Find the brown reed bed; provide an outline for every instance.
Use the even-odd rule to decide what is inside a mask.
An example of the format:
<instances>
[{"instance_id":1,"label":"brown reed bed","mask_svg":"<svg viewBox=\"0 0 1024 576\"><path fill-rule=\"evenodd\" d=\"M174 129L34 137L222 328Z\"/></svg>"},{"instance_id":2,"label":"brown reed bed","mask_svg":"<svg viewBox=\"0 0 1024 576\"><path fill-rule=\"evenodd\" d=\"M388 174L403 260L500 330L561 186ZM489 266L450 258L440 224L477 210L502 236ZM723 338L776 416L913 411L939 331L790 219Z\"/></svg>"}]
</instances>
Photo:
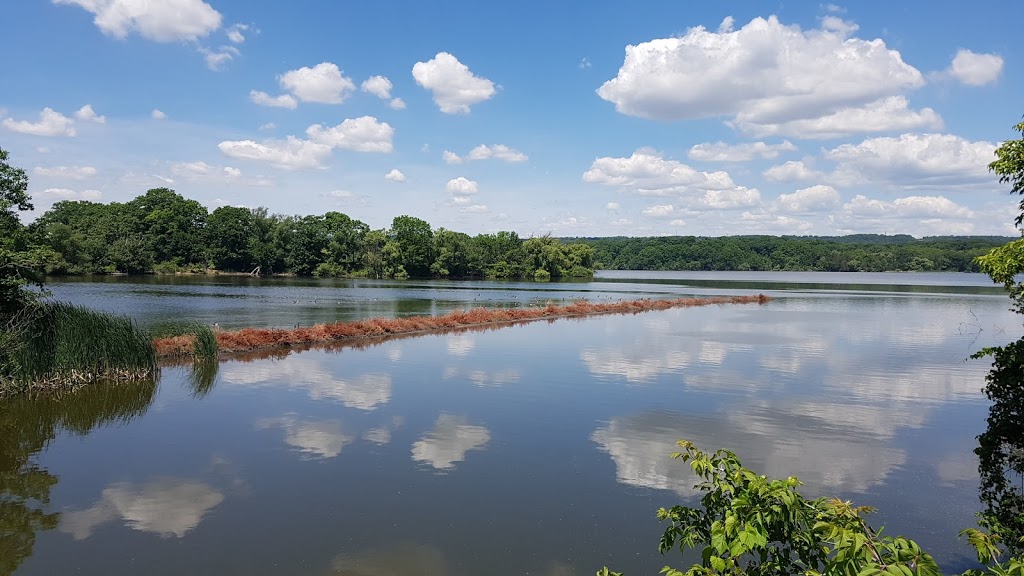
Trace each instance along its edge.
<instances>
[{"instance_id":1,"label":"brown reed bed","mask_svg":"<svg viewBox=\"0 0 1024 576\"><path fill-rule=\"evenodd\" d=\"M277 348L302 348L314 345L366 340L372 341L399 336L426 334L475 327L501 326L539 320L615 314L634 314L651 311L702 306L732 304L764 304L771 298L760 294L747 296L664 299L655 300L647 299L606 303L594 303L581 300L565 306L555 306L516 308L478 308L466 311L458 310L439 316L416 316L401 318L376 318L357 321L320 324L292 329L248 328L235 331L215 331L218 350L222 354L235 354ZM163 359L192 357L195 349L194 335L181 335L154 339L157 356Z\"/></svg>"}]
</instances>

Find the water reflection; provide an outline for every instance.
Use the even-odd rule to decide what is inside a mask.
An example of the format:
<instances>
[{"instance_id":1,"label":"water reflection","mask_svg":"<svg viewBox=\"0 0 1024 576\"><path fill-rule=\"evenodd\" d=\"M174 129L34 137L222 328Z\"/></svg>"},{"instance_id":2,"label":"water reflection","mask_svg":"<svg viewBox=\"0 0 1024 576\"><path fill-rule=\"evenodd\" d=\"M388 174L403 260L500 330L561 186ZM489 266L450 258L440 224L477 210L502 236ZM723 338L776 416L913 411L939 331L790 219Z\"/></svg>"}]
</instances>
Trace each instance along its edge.
<instances>
[{"instance_id":1,"label":"water reflection","mask_svg":"<svg viewBox=\"0 0 1024 576\"><path fill-rule=\"evenodd\" d=\"M6 576L13 573L33 552L37 533L54 529L60 524L60 513L49 511L50 493L60 479L41 466L37 458L62 430L83 436L100 426L126 424L145 413L151 405L157 386L154 381L118 384L97 383L62 395L58 398L50 396L9 398L0 403L0 536L0 575Z\"/></svg>"},{"instance_id":2,"label":"water reflection","mask_svg":"<svg viewBox=\"0 0 1024 576\"><path fill-rule=\"evenodd\" d=\"M864 420L879 422L886 416L866 410L849 418L836 419L834 411L810 404L775 406L763 404L722 417L693 416L663 411L647 412L613 419L593 433L591 439L615 462L617 479L620 483L640 487L671 490L684 497L693 495L694 476L688 466L668 458L676 440L683 438L708 448L727 447L735 451L747 466L775 477L797 476L808 485L809 493L831 495L843 492L861 492L883 481L891 471L906 462L907 454L887 443L893 428L872 431L861 426Z\"/></svg>"},{"instance_id":3,"label":"water reflection","mask_svg":"<svg viewBox=\"0 0 1024 576\"><path fill-rule=\"evenodd\" d=\"M306 353L301 355L293 354L276 361L262 360L251 362L232 362L224 366L221 373L221 381L230 385L255 386L281 386L305 391L311 399L338 401L347 407L370 411L388 403L391 399L392 385L391 375L383 372L362 374L350 379L340 378L326 356L321 353Z\"/></svg>"},{"instance_id":4,"label":"water reflection","mask_svg":"<svg viewBox=\"0 0 1024 576\"><path fill-rule=\"evenodd\" d=\"M68 532L77 540L88 538L96 527L119 518L129 527L136 530L158 534L162 537L183 537L200 523L205 515L224 500L224 495L209 485L192 479L169 477L153 479L141 484L127 483L116 483L103 490L101 500L90 508L78 511L66 512L60 524L61 531Z\"/></svg>"},{"instance_id":5,"label":"water reflection","mask_svg":"<svg viewBox=\"0 0 1024 576\"><path fill-rule=\"evenodd\" d=\"M391 421L390 425L381 427L373 428L364 433L363 439L375 444L383 446L390 443L392 432L400 428L404 424L404 419L400 416L394 416Z\"/></svg>"},{"instance_id":6,"label":"water reflection","mask_svg":"<svg viewBox=\"0 0 1024 576\"><path fill-rule=\"evenodd\" d=\"M490 433L485 427L468 424L465 418L448 414L441 414L437 419L432 430L412 446L412 460L426 463L438 470L449 470L455 467L455 463L464 461L468 451L479 449L483 449L490 440Z\"/></svg>"},{"instance_id":7,"label":"water reflection","mask_svg":"<svg viewBox=\"0 0 1024 576\"><path fill-rule=\"evenodd\" d=\"M286 416L261 420L256 423L256 429L282 428L285 432L285 443L298 449L306 457L310 459L319 459L332 458L340 454L344 446L353 442L355 437L344 434L340 420L299 420L294 413Z\"/></svg>"},{"instance_id":8,"label":"water reflection","mask_svg":"<svg viewBox=\"0 0 1024 576\"><path fill-rule=\"evenodd\" d=\"M332 562L333 573L344 576L383 576L406 575L429 576L446 576L451 573L448 564L440 551L434 547L411 543L404 543L388 548L374 549L354 555L339 555Z\"/></svg>"}]
</instances>

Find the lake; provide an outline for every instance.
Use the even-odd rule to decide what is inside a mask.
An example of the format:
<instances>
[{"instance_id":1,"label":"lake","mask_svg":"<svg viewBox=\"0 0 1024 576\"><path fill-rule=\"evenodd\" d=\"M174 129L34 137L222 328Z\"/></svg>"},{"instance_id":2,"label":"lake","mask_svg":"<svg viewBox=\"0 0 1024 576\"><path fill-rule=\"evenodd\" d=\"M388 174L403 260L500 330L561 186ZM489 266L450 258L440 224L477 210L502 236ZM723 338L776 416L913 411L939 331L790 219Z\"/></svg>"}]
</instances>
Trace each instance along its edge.
<instances>
[{"instance_id":1,"label":"lake","mask_svg":"<svg viewBox=\"0 0 1024 576\"><path fill-rule=\"evenodd\" d=\"M686 273L604 272L590 283L535 283L161 277L57 282L49 286L55 296L100 309L129 313L143 324L185 318L231 326L290 326L367 317L442 313L458 308L699 295L770 294L767 305L709 307L548 322L392 340L366 347L325 349L224 361L215 369L164 368L159 382L95 387L56 399L13 399L0 408L0 529L0 574L117 574L590 575L604 564L634 575L655 574L666 563L683 566L679 556L659 557L657 507L695 501L690 468L667 457L680 437L708 449L731 448L751 467L774 476L797 475L810 495L832 495L880 508L874 522L915 538L950 572L971 565L972 553L955 535L980 511L975 437L984 430L988 404L981 391L989 364L965 359L981 347L1015 340L1023 330L1004 293L983 276L964 274Z\"/></svg>"}]
</instances>

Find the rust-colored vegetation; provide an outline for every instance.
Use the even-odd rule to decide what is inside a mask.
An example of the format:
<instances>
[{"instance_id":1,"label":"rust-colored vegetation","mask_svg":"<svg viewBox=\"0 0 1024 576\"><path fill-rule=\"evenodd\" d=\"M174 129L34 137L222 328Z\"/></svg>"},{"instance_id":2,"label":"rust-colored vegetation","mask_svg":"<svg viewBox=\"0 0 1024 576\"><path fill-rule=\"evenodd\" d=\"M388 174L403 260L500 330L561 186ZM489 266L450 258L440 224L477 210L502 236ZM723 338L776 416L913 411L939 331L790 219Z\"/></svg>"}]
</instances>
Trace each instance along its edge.
<instances>
[{"instance_id":1,"label":"rust-colored vegetation","mask_svg":"<svg viewBox=\"0 0 1024 576\"><path fill-rule=\"evenodd\" d=\"M466 328L516 324L534 320L581 317L608 314L634 314L649 311L722 304L763 304L771 299L761 294L748 296L689 298L655 300L647 299L606 303L593 303L581 300L565 306L555 306L516 308L478 308L466 311L459 310L440 316L416 316L401 318L378 318L356 321L317 325L292 329L247 328L236 331L215 331L219 353L236 354L259 350L278 348L304 348L315 345L366 340L372 341L395 337L447 331ZM194 354L194 335L183 335L154 339L157 355L162 358L187 357Z\"/></svg>"}]
</instances>

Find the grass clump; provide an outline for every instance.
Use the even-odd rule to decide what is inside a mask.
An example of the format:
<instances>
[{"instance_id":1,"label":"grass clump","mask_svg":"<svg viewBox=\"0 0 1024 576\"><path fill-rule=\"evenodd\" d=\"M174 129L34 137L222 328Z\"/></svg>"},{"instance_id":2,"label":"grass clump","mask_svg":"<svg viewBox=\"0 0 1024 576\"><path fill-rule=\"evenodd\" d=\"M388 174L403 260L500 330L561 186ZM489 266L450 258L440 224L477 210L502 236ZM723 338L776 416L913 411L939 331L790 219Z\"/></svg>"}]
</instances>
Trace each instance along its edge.
<instances>
[{"instance_id":1,"label":"grass clump","mask_svg":"<svg viewBox=\"0 0 1024 576\"><path fill-rule=\"evenodd\" d=\"M156 356L151 336L127 317L97 311L58 301L49 301L31 305L14 315L0 330L0 393L39 387L58 387L89 382L102 378L129 379L148 377L156 371Z\"/></svg>"},{"instance_id":2,"label":"grass clump","mask_svg":"<svg viewBox=\"0 0 1024 576\"><path fill-rule=\"evenodd\" d=\"M177 344L178 349L188 348L191 354L198 360L213 360L217 358L219 348L214 330L208 325L198 322L183 321L179 322L166 322L154 325L149 328L151 340L172 341ZM165 356L170 356L178 354L161 354Z\"/></svg>"}]
</instances>

